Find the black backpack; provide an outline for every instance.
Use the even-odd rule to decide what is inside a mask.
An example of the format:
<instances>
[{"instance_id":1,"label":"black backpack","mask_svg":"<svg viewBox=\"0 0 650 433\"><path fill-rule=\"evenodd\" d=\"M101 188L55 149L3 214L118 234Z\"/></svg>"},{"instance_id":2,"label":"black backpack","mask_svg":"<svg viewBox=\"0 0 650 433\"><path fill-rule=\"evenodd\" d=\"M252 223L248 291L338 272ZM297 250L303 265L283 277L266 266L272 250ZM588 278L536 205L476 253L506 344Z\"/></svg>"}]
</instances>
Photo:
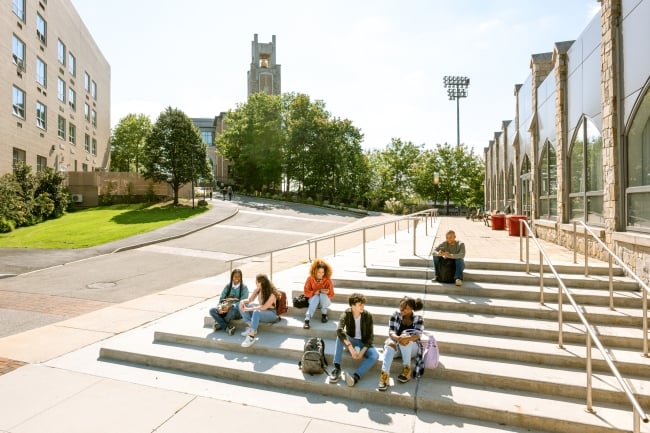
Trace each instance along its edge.
<instances>
[{"instance_id":1,"label":"black backpack","mask_svg":"<svg viewBox=\"0 0 650 433\"><path fill-rule=\"evenodd\" d=\"M302 357L298 364L299 367L303 373L312 375L317 374L321 374L325 372L325 368L328 364L325 355L325 343L323 339L319 337L310 337L305 343Z\"/></svg>"}]
</instances>

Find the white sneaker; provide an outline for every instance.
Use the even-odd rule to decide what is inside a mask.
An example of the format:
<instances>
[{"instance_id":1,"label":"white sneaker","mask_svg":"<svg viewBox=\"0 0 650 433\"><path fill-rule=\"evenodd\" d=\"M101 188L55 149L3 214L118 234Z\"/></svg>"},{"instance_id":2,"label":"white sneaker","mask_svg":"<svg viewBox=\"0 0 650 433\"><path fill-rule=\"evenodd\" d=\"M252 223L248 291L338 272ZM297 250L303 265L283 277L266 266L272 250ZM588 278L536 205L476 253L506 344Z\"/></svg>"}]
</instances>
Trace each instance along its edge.
<instances>
[{"instance_id":1,"label":"white sneaker","mask_svg":"<svg viewBox=\"0 0 650 433\"><path fill-rule=\"evenodd\" d=\"M249 335L245 339L241 344L241 348L242 347L246 348L251 346L255 343L255 339L254 337Z\"/></svg>"},{"instance_id":2,"label":"white sneaker","mask_svg":"<svg viewBox=\"0 0 650 433\"><path fill-rule=\"evenodd\" d=\"M455 285L458 286L462 286L463 282L461 279L456 279L455 281Z\"/></svg>"},{"instance_id":3,"label":"white sneaker","mask_svg":"<svg viewBox=\"0 0 650 433\"><path fill-rule=\"evenodd\" d=\"M248 336L250 333L251 328L249 327L248 327L239 335L244 336Z\"/></svg>"}]
</instances>

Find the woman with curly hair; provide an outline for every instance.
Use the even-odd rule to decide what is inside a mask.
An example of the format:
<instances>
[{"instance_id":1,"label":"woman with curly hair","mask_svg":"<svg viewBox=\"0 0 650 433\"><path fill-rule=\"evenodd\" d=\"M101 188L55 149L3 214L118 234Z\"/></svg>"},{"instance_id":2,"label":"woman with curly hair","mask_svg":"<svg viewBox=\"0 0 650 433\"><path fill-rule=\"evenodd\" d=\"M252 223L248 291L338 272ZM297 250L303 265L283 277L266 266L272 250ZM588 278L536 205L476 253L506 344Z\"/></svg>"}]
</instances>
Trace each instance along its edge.
<instances>
[{"instance_id":1,"label":"woman with curly hair","mask_svg":"<svg viewBox=\"0 0 650 433\"><path fill-rule=\"evenodd\" d=\"M328 320L328 309L334 296L334 287L331 280L332 270L331 266L325 261L321 259L315 259L311 265L309 275L305 282L304 289L304 295L309 299L309 303L304 322L303 329L310 329L310 320L320 304L321 316L321 322L325 324Z\"/></svg>"},{"instance_id":2,"label":"woman with curly hair","mask_svg":"<svg viewBox=\"0 0 650 433\"><path fill-rule=\"evenodd\" d=\"M276 303L279 298L279 293L267 275L261 274L256 275L256 289L247 299L240 302L240 310L243 320L246 322L247 328L241 335L246 337L240 346L245 347L249 347L255 343L257 330L260 322L273 323L277 321L278 317L276 313ZM259 304L254 302L259 296Z\"/></svg>"}]
</instances>

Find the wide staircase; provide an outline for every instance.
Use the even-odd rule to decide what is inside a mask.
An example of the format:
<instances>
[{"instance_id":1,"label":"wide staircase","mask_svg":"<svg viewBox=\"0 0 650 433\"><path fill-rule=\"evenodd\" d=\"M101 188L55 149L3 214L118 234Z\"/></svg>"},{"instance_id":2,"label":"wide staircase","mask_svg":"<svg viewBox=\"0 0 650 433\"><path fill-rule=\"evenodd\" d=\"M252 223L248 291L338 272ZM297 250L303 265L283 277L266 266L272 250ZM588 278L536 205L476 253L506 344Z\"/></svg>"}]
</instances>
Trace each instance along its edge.
<instances>
[{"instance_id":1,"label":"wide staircase","mask_svg":"<svg viewBox=\"0 0 650 433\"><path fill-rule=\"evenodd\" d=\"M593 350L593 412L587 411L587 388L585 335L583 327L569 304L564 304L563 347L558 346L558 286L547 270L545 274L544 303L540 303L539 269L526 273L525 264L518 261L467 260L464 286L431 282L430 260L414 256L400 259L400 266L368 266L365 273L343 272L334 276L336 296L330 310L330 322L322 324L318 313L309 331L302 328L305 310L292 308L277 324L262 324L256 343L247 349L241 347L243 325L240 321L235 336L212 331L212 320L203 306L199 318L195 309L173 325L159 324L141 332L140 336L108 341L100 350L101 361L126 363L238 383L242 386L288 393L310 399L317 394L330 401L356 402L385 408L386 414L395 414L395 408L415 415L422 423L412 431L452 432L461 428L474 432L509 432L608 433L632 431L633 419L631 406L598 350ZM306 337L319 336L325 338L327 357L331 367L337 318L347 307L348 296L355 292L364 292L368 301L366 309L373 314L375 326L375 346L381 349L387 334L389 318L404 295L423 298L425 329L434 334L439 344L441 359L437 370L426 370L422 378L403 384L396 381L402 362L394 361L390 387L383 393L376 389L381 361L352 389L343 382L328 384L326 375L305 376L297 367ZM587 278L582 265L560 263L556 267L589 321L594 325L615 364L644 408L650 407L650 362L643 355L641 295L636 284L614 268L614 311L609 308L608 268L597 263L591 264ZM301 293L305 273L301 272L281 284L290 298ZM345 354L342 367L346 371L353 371L355 363ZM448 421L432 430L423 426L442 418ZM641 431L650 432L647 424L641 424Z\"/></svg>"}]
</instances>

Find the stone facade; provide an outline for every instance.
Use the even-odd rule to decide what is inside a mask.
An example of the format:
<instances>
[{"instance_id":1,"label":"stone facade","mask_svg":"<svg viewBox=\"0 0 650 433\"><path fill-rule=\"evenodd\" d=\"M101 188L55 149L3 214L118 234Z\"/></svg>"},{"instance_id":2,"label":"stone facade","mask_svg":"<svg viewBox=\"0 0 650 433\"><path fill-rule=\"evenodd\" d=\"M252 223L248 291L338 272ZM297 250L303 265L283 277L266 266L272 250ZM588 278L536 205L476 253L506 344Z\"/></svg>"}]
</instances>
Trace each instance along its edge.
<instances>
[{"instance_id":1,"label":"stone facade","mask_svg":"<svg viewBox=\"0 0 650 433\"><path fill-rule=\"evenodd\" d=\"M508 201L494 179L507 173L510 166L514 167L516 209L522 210L524 172L521 167L526 158L531 162L530 183L531 198L530 215L537 236L589 255L607 261L607 250L593 239L585 242L583 222L642 279L650 282L650 228L642 208L637 207L630 215L630 198L643 201L644 195L630 196L628 185L628 149L632 146L644 146L643 153L650 152L645 142L639 140L630 145L628 134L633 123L650 124L644 104L644 97L650 93L650 55L646 44L635 42L648 39L647 18L650 14L650 0L601 0L599 13L575 41L556 42L552 53L533 54L530 63L531 74L524 84L515 85L514 134L501 134L501 140L491 139L485 151L486 165L486 207L500 209ZM540 160L546 142L553 146L557 176L557 197L556 215L540 217ZM529 93L532 100L532 107L520 103L527 100ZM590 160L599 147L601 152L597 159ZM583 146L585 157L580 157L579 146ZM548 105L542 109L546 95ZM640 188L647 189L650 185L641 184Z\"/></svg>"}]
</instances>

